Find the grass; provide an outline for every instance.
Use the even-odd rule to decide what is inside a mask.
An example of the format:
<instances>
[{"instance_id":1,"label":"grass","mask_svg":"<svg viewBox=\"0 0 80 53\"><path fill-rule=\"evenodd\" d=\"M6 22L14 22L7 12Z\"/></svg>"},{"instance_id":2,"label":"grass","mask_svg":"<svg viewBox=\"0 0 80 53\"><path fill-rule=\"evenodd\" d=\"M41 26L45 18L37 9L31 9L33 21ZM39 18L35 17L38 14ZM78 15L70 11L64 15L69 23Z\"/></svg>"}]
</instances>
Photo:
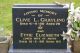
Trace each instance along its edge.
<instances>
[{"instance_id":1,"label":"grass","mask_svg":"<svg viewBox=\"0 0 80 53\"><path fill-rule=\"evenodd\" d=\"M2 27L4 27L5 31L4 31L6 35L12 33L12 5L15 4L51 4L55 2L56 1L58 1L62 3L64 3L66 2L64 1L69 2L69 0L0 0L0 27L1 25L0 29ZM75 7L80 6L80 2L79 4L80 0L74 0L75 6L77 6ZM3 23L4 26L2 26Z\"/></svg>"}]
</instances>

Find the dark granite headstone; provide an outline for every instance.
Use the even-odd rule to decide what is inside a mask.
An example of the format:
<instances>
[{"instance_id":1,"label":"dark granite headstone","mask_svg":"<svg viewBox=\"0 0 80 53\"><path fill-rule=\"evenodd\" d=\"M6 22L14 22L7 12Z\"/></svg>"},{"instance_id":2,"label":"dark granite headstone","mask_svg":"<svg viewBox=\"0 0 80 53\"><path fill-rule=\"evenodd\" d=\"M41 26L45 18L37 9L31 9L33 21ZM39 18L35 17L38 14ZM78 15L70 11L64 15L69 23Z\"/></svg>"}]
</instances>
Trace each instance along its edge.
<instances>
[{"instance_id":1,"label":"dark granite headstone","mask_svg":"<svg viewBox=\"0 0 80 53\"><path fill-rule=\"evenodd\" d=\"M12 13L13 19L12 18L13 22L13 48L16 49L67 49L67 41L62 39L64 38L60 35L63 33L64 30L66 33L67 29L67 26L66 28L67 24L68 10L68 8L63 7L65 6L51 5L14 5L12 11L13 15Z\"/></svg>"}]
</instances>

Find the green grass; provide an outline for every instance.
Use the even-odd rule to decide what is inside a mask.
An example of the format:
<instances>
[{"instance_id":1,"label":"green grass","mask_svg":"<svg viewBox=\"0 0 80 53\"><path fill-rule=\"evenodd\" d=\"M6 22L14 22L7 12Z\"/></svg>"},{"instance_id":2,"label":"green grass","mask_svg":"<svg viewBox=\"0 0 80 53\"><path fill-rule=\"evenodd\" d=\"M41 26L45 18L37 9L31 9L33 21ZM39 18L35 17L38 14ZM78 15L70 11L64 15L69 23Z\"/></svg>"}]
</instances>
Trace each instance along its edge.
<instances>
[{"instance_id":1,"label":"green grass","mask_svg":"<svg viewBox=\"0 0 80 53\"><path fill-rule=\"evenodd\" d=\"M56 1L58 1L62 3L64 3L66 2L64 1L69 2L69 0L0 0L0 27L3 23L4 25L5 33L8 34L10 34L12 31L12 8L13 4L51 4L55 2ZM79 4L80 0L74 0L75 6L77 6L75 7L80 6L80 2Z\"/></svg>"}]
</instances>

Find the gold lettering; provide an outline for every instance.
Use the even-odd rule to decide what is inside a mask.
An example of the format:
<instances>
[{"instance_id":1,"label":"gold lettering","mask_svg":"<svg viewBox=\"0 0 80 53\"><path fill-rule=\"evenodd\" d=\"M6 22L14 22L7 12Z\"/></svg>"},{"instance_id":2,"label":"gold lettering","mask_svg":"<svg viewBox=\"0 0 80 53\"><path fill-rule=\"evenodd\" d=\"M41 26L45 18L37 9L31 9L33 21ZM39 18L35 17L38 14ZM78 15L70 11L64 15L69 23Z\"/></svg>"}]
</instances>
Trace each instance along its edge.
<instances>
[{"instance_id":1,"label":"gold lettering","mask_svg":"<svg viewBox=\"0 0 80 53\"><path fill-rule=\"evenodd\" d=\"M41 18L40 21L43 22L52 22L56 23L65 22L65 19L61 18L63 19L59 19L47 18Z\"/></svg>"},{"instance_id":2,"label":"gold lettering","mask_svg":"<svg viewBox=\"0 0 80 53\"><path fill-rule=\"evenodd\" d=\"M25 23L26 22L30 22L30 18L16 18L16 22L24 22Z\"/></svg>"},{"instance_id":3,"label":"gold lettering","mask_svg":"<svg viewBox=\"0 0 80 53\"><path fill-rule=\"evenodd\" d=\"M32 10L34 11L29 11L24 13L24 16L30 14L34 13L38 13L38 10Z\"/></svg>"}]
</instances>

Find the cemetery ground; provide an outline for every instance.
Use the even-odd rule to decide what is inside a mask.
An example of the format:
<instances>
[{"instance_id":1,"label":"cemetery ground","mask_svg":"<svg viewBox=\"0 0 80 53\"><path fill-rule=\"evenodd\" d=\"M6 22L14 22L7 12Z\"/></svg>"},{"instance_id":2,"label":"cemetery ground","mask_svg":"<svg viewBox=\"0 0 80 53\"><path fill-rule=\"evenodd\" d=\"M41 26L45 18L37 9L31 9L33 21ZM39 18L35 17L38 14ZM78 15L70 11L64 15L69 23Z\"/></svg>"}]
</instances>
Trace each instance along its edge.
<instances>
[{"instance_id":1,"label":"cemetery ground","mask_svg":"<svg viewBox=\"0 0 80 53\"><path fill-rule=\"evenodd\" d=\"M70 2L68 1L70 0L0 0L0 29L3 28L3 33L6 35L11 35L12 33L12 5L15 4L45 4L43 3L47 4L51 4L55 2L56 1L60 2L59 1L62 3ZM74 0L74 4L75 8L79 6L80 6L80 0ZM76 49L75 47L76 51L78 47L79 49L80 47L80 46L75 45ZM80 41L78 41L77 44L80 44ZM77 53L79 53L78 51ZM65 2L65 1L66 1L67 2Z\"/></svg>"}]
</instances>

